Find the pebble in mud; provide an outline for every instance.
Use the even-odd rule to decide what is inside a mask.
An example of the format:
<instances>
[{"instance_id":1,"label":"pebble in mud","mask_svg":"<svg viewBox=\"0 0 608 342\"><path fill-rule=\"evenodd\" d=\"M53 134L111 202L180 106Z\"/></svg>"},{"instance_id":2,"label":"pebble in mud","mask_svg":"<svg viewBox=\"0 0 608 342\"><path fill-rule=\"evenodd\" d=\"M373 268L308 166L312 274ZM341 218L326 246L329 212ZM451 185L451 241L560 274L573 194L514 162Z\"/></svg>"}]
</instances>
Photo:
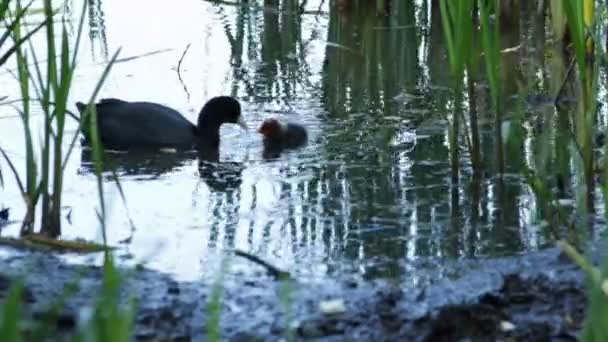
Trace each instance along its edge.
<instances>
[{"instance_id":1,"label":"pebble in mud","mask_svg":"<svg viewBox=\"0 0 608 342\"><path fill-rule=\"evenodd\" d=\"M238 332L231 338L231 342L262 342L266 340L264 338L253 333L247 332Z\"/></svg>"},{"instance_id":2,"label":"pebble in mud","mask_svg":"<svg viewBox=\"0 0 608 342\"><path fill-rule=\"evenodd\" d=\"M178 283L174 282L173 282L169 284L167 289L167 293L172 295L176 295L180 294L180 291Z\"/></svg>"}]
</instances>

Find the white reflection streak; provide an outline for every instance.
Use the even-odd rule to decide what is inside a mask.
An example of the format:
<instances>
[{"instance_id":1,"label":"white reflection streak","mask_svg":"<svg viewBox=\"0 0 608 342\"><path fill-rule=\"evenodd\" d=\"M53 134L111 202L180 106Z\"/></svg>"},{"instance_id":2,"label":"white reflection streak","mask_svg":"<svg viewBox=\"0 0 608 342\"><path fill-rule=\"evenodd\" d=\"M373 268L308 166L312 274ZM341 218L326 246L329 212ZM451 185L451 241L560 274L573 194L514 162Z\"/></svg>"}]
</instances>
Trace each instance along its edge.
<instances>
[{"instance_id":1,"label":"white reflection streak","mask_svg":"<svg viewBox=\"0 0 608 342\"><path fill-rule=\"evenodd\" d=\"M534 248L532 249L537 249L540 243L539 240L541 225L533 224L534 214L536 211L536 204L535 197L530 192L527 195L519 196L518 201L519 215L519 219L518 221L520 229L520 236L524 237L521 239L526 245L527 249Z\"/></svg>"},{"instance_id":2,"label":"white reflection streak","mask_svg":"<svg viewBox=\"0 0 608 342\"><path fill-rule=\"evenodd\" d=\"M347 177L343 176L339 181L341 185L341 188L343 199L341 202L341 210L343 229L342 244L342 248L346 249L348 245L348 239L350 234L349 225L352 216L352 209L349 183L346 181ZM346 169L344 164L340 164L340 174L345 175L346 173Z\"/></svg>"},{"instance_id":3,"label":"white reflection streak","mask_svg":"<svg viewBox=\"0 0 608 342\"><path fill-rule=\"evenodd\" d=\"M248 240L249 230L253 229L252 224L255 220L252 220L252 215L254 199L253 196L254 191L253 188L256 185L248 186L242 184L239 190L241 193L240 203L238 213L238 220L234 234L234 247L247 251L251 248L251 241Z\"/></svg>"},{"instance_id":4,"label":"white reflection streak","mask_svg":"<svg viewBox=\"0 0 608 342\"><path fill-rule=\"evenodd\" d=\"M417 257L416 241L419 237L418 233L419 229L418 225L417 208L417 204L415 200L413 204L413 209L410 217L410 221L407 240L406 245L407 245L406 254L407 260L413 260ZM434 215L434 206L432 209L431 225L433 225Z\"/></svg>"},{"instance_id":5,"label":"white reflection streak","mask_svg":"<svg viewBox=\"0 0 608 342\"><path fill-rule=\"evenodd\" d=\"M366 258L365 255L364 244L360 242L360 246L358 252L359 270L361 274L361 275L365 275L366 271L365 262Z\"/></svg>"},{"instance_id":6,"label":"white reflection streak","mask_svg":"<svg viewBox=\"0 0 608 342\"><path fill-rule=\"evenodd\" d=\"M430 75L428 57L428 51L429 47L427 41L427 34L419 35L420 39L420 43L418 47L418 55L419 67L422 72L422 88L426 87L430 81ZM432 6L428 5L427 6L428 9L426 15L427 16L426 21L427 25L430 25L431 21L431 10ZM422 6L423 0L415 0L415 7L421 8ZM414 27L420 27L420 23L416 22ZM418 20L417 16L415 20Z\"/></svg>"},{"instance_id":7,"label":"white reflection streak","mask_svg":"<svg viewBox=\"0 0 608 342\"><path fill-rule=\"evenodd\" d=\"M533 169L535 169L533 158L534 158L533 141L534 134L531 126L527 121L523 123L523 127L525 131L526 136L524 140L524 155L527 166Z\"/></svg>"},{"instance_id":8,"label":"white reflection streak","mask_svg":"<svg viewBox=\"0 0 608 342\"><path fill-rule=\"evenodd\" d=\"M432 251L431 247L435 247L436 251L436 256L443 257L443 253L444 249L440 247L443 246L441 239L442 236L444 236L443 232L441 232L441 227L442 223L440 221L438 224L437 219L436 206L432 206L430 209L430 220L429 220L431 227L431 238L429 238L429 241L434 241L434 245L429 247L430 253L428 253L432 255Z\"/></svg>"},{"instance_id":9,"label":"white reflection streak","mask_svg":"<svg viewBox=\"0 0 608 342\"><path fill-rule=\"evenodd\" d=\"M495 194L494 187L494 183L491 181L489 181L487 187L487 192L485 193L486 199L486 209L489 215L491 221L492 219L495 209L495 202L494 198ZM494 222L491 223L494 224Z\"/></svg>"}]
</instances>

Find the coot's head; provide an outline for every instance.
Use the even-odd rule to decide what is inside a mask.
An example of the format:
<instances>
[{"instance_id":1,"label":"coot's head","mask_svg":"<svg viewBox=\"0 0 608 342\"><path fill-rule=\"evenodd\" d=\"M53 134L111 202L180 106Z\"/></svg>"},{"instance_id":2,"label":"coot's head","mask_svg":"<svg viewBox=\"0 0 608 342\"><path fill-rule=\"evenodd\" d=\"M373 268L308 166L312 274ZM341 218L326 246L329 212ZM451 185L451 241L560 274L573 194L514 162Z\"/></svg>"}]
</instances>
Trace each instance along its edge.
<instances>
[{"instance_id":1,"label":"coot's head","mask_svg":"<svg viewBox=\"0 0 608 342\"><path fill-rule=\"evenodd\" d=\"M273 119L268 119L264 120L264 121L258 130L258 132L262 134L265 137L271 139L277 139L280 137L282 130L282 126L280 122L276 119L272 118Z\"/></svg>"},{"instance_id":2,"label":"coot's head","mask_svg":"<svg viewBox=\"0 0 608 342\"><path fill-rule=\"evenodd\" d=\"M241 107L239 102L235 98L228 96L219 96L211 98L204 106L199 114L197 125L199 130L203 131L212 130L217 130L223 123L232 123L237 124L243 129L247 130L247 126L241 114Z\"/></svg>"}]
</instances>

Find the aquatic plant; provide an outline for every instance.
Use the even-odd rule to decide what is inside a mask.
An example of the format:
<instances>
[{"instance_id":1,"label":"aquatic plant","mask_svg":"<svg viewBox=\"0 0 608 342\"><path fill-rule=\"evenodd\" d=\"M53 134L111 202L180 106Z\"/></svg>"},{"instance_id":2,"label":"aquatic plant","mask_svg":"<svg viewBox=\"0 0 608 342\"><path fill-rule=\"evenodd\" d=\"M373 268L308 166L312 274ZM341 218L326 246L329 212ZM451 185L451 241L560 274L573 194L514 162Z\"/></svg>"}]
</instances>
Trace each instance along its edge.
<instances>
[{"instance_id":1,"label":"aquatic plant","mask_svg":"<svg viewBox=\"0 0 608 342\"><path fill-rule=\"evenodd\" d=\"M77 140L76 134L64 151L66 119L71 115L67 109L67 103L77 62L77 57L88 1L83 5L75 41L71 43L65 23L61 20L60 41L56 41L56 12L50 0L44 0L42 11L44 20L26 33L22 32L27 27L25 17L33 1L23 7L20 1L3 0L0 4L0 19L12 18L0 36L0 47L10 38L14 43L0 58L0 65L14 54L17 66L16 77L20 87L22 107L18 110L24 128L26 171L24 179L19 175L13 162L4 149L0 146L0 152L11 170L26 203L26 213L20 233L32 237L36 209L41 205L42 220L40 230L42 236L57 237L61 232L60 210L65 168ZM79 130L83 124L89 124L94 137L92 142L101 208L99 215L104 241L105 258L103 291L97 299L91 319L82 323L80 330L73 340L78 341L131 341L135 305L132 301L124 308L118 303L118 292L121 281L108 250L105 229L105 210L101 177L103 147L99 141L96 128L96 114L92 105L79 119ZM52 334L56 319L67 298L77 289L77 278L72 286L68 286L45 318L31 329L24 330L24 318L20 309L23 290L23 281L16 281L1 306L2 312L0 319L0 341L45 340ZM31 107L33 103L39 104L43 113L43 132L39 151L35 151ZM47 59L43 61L38 57L30 38L44 27L46 35ZM106 66L88 102L93 103L99 91L118 55L118 50ZM15 6L12 11L9 5ZM33 88L35 95L30 94Z\"/></svg>"},{"instance_id":2,"label":"aquatic plant","mask_svg":"<svg viewBox=\"0 0 608 342\"><path fill-rule=\"evenodd\" d=\"M558 245L571 260L581 268L585 272L587 279L587 290L588 306L582 332L580 338L581 341L587 342L604 341L608 340L608 261L608 257L603 260L603 266L599 267L594 266L592 262L581 254L572 245L562 241Z\"/></svg>"},{"instance_id":3,"label":"aquatic plant","mask_svg":"<svg viewBox=\"0 0 608 342\"><path fill-rule=\"evenodd\" d=\"M603 21L595 17L594 1L590 0L571 2L565 1L562 8L556 6L555 11L562 11L567 19L567 25L574 50L574 57L577 65L580 96L579 104L573 120L575 131L575 140L583 169L584 182L581 182L583 194L579 195L579 210L583 213L584 223L588 222L587 214L593 211L593 190L595 186L595 166L593 146L593 135L596 130L597 100L599 71L597 61L606 55L600 48L601 44L595 44L600 36L598 23ZM582 341L604 341L608 339L608 258L604 258L601 266L597 267L593 266L591 256L587 259L573 247L566 243L561 243L561 247L571 258L577 264L585 271L587 278L587 290L588 306L582 332L580 337ZM608 183L604 182L602 189L604 205L608 209ZM608 175L608 163L604 163L603 168L604 175ZM608 152L608 145L604 144L605 152ZM606 209L604 215L608 216Z\"/></svg>"},{"instance_id":4,"label":"aquatic plant","mask_svg":"<svg viewBox=\"0 0 608 342\"><path fill-rule=\"evenodd\" d=\"M471 57L471 41L473 33L473 22L471 19L473 16L474 4L474 0L452 1L441 0L440 5L443 28L445 36L454 91L454 113L451 117L451 124L448 131L450 151L450 163L452 172L451 177L453 183L458 183L459 173L459 146L460 118L462 115L462 103L463 95L462 91L464 74Z\"/></svg>"},{"instance_id":5,"label":"aquatic plant","mask_svg":"<svg viewBox=\"0 0 608 342\"><path fill-rule=\"evenodd\" d=\"M42 63L29 39L33 35L33 30L23 35L24 25L11 26L8 33L16 43L15 51L17 66L17 76L20 86L22 106L18 111L24 127L26 174L24 182L4 149L0 148L2 154L14 175L26 205L26 212L21 229L21 235L33 234L37 207L41 209L41 219L40 234L53 238L61 235L61 218L60 214L62 202L63 179L65 168L76 142L76 134L65 151L64 148L66 119L70 116L67 103L77 62L77 55L82 33L87 3L83 5L76 38L72 46L68 34L66 24L62 21L60 25L60 40L56 38L57 24L55 19L56 13L50 0L44 0L42 11L45 19L41 25L45 29L47 46L46 62ZM32 103L37 103L43 111L43 128L39 151L35 151L36 142L32 132L33 128L31 110ZM117 56L118 51L106 66L89 101L94 101ZM88 121L88 112L80 118L80 125L87 122L94 123L95 111L90 114L93 119ZM16 13L23 13L29 7L21 7L20 1L15 1ZM16 44L26 39L30 49L25 49L22 44ZM93 146L94 151L102 151L97 140ZM30 93L32 88L35 92L35 97Z\"/></svg>"},{"instance_id":6,"label":"aquatic plant","mask_svg":"<svg viewBox=\"0 0 608 342\"><path fill-rule=\"evenodd\" d=\"M580 198L581 205L579 209L593 211L593 190L595 186L594 175L595 169L594 164L593 141L597 110L597 101L598 63L595 63L596 55L594 42L599 33L594 21L594 8L593 1L586 0L573 2L569 1L563 2L563 9L566 15L570 36L574 50L574 54L578 71L580 99L576 116L572 118L576 145L579 153L583 174L584 193Z\"/></svg>"},{"instance_id":7,"label":"aquatic plant","mask_svg":"<svg viewBox=\"0 0 608 342\"><path fill-rule=\"evenodd\" d=\"M136 313L136 300L132 298L123 306L120 302L120 287L123 282L121 277L116 268L112 257L108 256L104 262L103 285L101 293L97 299L93 308L91 317L80 324L78 333L75 338L74 341L109 342L113 341L124 342L131 341L133 337L134 318Z\"/></svg>"},{"instance_id":8,"label":"aquatic plant","mask_svg":"<svg viewBox=\"0 0 608 342\"><path fill-rule=\"evenodd\" d=\"M120 287L123 283L123 279L116 268L113 259L109 257L104 261L103 274L103 281L101 290L88 314L82 314L76 329L69 339L64 339L78 342L101 342L132 341L136 302L132 297L124 305L120 301ZM24 296L25 282L22 278L14 281L5 299L0 305L0 340L10 342L29 341L44 341L56 336L56 327L60 312L64 308L66 300L78 290L79 277L70 283L39 320L33 321L22 311Z\"/></svg>"},{"instance_id":9,"label":"aquatic plant","mask_svg":"<svg viewBox=\"0 0 608 342\"><path fill-rule=\"evenodd\" d=\"M44 21L34 26L34 28L27 34L14 40L12 46L7 46L12 43L8 40L14 31L19 29L26 14L33 2L33 0L25 6L12 11L10 9L10 0L2 0L0 3L0 21L4 22L5 29L0 36L0 47L4 52L0 57L0 66L3 66L17 51L20 46L29 40L31 36L37 32L45 26L46 22ZM0 187L4 187L4 180L1 167L0 170ZM0 100L5 99L3 96Z\"/></svg>"},{"instance_id":10,"label":"aquatic plant","mask_svg":"<svg viewBox=\"0 0 608 342\"><path fill-rule=\"evenodd\" d=\"M482 47L484 56L487 74L487 79L490 87L492 110L495 114L495 148L499 174L503 174L505 170L505 163L504 159L502 129L503 121L499 98L500 98L500 90L499 75L501 66L500 47L500 34L499 30L500 20L500 12L496 8L496 2L491 1L487 4L486 1L478 1L480 14ZM494 21L490 23L490 14L494 12Z\"/></svg>"}]
</instances>

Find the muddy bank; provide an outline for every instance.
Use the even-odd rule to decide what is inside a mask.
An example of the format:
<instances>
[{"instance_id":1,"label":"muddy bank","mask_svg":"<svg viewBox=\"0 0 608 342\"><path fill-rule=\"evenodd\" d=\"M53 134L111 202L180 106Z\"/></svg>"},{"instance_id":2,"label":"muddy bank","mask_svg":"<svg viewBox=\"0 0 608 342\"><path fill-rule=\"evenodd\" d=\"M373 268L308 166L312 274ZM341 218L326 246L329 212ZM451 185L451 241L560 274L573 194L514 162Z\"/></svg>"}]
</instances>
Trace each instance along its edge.
<instances>
[{"instance_id":1,"label":"muddy bank","mask_svg":"<svg viewBox=\"0 0 608 342\"><path fill-rule=\"evenodd\" d=\"M398 284L382 281L329 280L315 283L293 282L289 285L290 322L286 323L284 285L264 275L250 279L227 279L223 288L221 331L226 341L274 341L284 338L287 324L292 327L298 340L319 339L324 341L365 340L451 341L468 337L477 340L515 339L520 340L575 340L584 315L585 303L583 273L555 248L528 255L477 262L473 269L455 280L443 279L423 288L400 288ZM165 275L150 270L122 270L128 280L122 294L136 294L139 302L135 334L137 340L205 340L208 304L212 289L210 284L177 282ZM99 268L67 265L51 255L35 252L11 252L11 256L0 258L0 294L4 297L13 279L24 271L28 273L24 304L29 317L41 317L49 305L82 270L80 289L68 301L56 325L61 334L73 332L82 309L93 304L92 294L99 292L102 272ZM346 312L329 316L319 311L319 301L337 298L345 300Z\"/></svg>"}]
</instances>

